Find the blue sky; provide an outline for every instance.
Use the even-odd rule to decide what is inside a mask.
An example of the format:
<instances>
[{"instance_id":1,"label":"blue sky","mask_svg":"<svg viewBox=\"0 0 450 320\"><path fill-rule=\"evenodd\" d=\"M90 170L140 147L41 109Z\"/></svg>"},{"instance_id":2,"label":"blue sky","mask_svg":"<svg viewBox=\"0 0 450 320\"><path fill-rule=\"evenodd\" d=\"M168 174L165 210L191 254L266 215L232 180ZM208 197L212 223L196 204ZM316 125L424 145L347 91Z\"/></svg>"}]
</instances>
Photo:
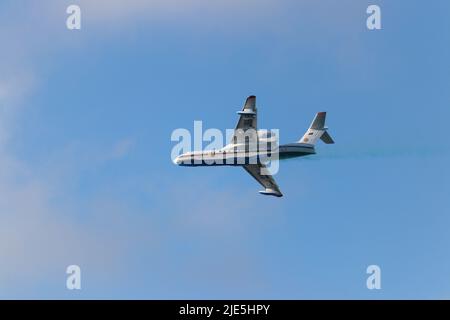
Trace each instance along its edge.
<instances>
[{"instance_id":1,"label":"blue sky","mask_svg":"<svg viewBox=\"0 0 450 320\"><path fill-rule=\"evenodd\" d=\"M2 49L0 53L0 248L0 298L151 298L263 298L270 299L353 298L360 299L427 298L450 299L449 168L449 144L446 126L450 113L450 22L448 1L281 1L141 1L66 1L46 0L37 4L31 1L1 1L0 12ZM327 123L336 145L318 145L315 157L283 161L275 178L285 196L281 199L259 195L260 186L241 168L184 168L171 164L172 130L179 128L193 129L194 120L202 120L205 128L233 128L237 120L236 112L251 93L257 96L260 128L279 129L281 142L298 141L317 111L328 111ZM65 29L66 6L79 3L82 11L82 30L72 31ZM78 264L82 271L82 291L70 291L65 288L67 265ZM382 267L382 290L366 289L366 267L374 263ZM370 31L366 28L367 5L378 4L382 11L382 30Z\"/></svg>"}]
</instances>

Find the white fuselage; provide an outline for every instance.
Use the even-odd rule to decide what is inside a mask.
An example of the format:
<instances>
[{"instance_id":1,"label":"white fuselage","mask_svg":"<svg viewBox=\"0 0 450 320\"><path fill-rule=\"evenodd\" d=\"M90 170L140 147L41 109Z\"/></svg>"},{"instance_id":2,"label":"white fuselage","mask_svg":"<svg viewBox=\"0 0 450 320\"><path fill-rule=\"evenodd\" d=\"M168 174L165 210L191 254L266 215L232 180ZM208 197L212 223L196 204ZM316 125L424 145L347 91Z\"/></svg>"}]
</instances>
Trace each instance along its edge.
<instances>
[{"instance_id":1,"label":"white fuselage","mask_svg":"<svg viewBox=\"0 0 450 320\"><path fill-rule=\"evenodd\" d=\"M255 150L246 149L244 144L230 144L218 150L198 151L185 153L177 157L174 161L175 164L183 166L214 166L221 165L238 166L242 165L264 163L275 160L279 160L296 157L307 156L305 155L315 154L314 146L310 144L300 143L293 143L282 145L277 148L269 150L265 149Z\"/></svg>"}]
</instances>

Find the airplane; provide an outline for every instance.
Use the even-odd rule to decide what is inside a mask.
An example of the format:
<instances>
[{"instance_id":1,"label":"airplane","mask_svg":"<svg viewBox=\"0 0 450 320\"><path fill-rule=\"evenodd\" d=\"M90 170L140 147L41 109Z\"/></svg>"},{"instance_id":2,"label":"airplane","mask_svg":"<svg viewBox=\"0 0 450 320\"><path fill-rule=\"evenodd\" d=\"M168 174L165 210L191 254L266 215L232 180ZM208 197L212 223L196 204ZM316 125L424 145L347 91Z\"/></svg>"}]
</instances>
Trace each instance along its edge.
<instances>
[{"instance_id":1,"label":"airplane","mask_svg":"<svg viewBox=\"0 0 450 320\"><path fill-rule=\"evenodd\" d=\"M334 144L333 140L327 131L325 124L326 112L321 112L317 113L310 126L306 132L300 140L296 142L278 146L277 138L272 131L262 130L257 130L257 116L256 97L252 95L247 98L242 111L237 112L240 116L230 143L218 150L197 151L184 153L174 159L174 164L182 166L215 166L220 165L241 166L263 186L264 190L258 192L264 195L270 195L278 197L282 197L283 195L273 177L267 169L268 161L272 160L274 153L279 160L305 156L315 154L315 144L320 139L327 144Z\"/></svg>"}]
</instances>

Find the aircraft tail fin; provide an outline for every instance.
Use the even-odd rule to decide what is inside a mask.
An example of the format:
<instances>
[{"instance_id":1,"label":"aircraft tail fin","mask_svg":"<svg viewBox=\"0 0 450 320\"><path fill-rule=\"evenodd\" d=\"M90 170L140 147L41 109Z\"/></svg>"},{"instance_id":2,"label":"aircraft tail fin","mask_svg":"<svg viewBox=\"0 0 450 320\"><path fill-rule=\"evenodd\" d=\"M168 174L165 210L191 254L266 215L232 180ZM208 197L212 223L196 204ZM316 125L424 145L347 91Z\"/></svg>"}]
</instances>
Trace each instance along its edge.
<instances>
[{"instance_id":1,"label":"aircraft tail fin","mask_svg":"<svg viewBox=\"0 0 450 320\"><path fill-rule=\"evenodd\" d=\"M299 141L301 143L315 144L319 138L325 143L330 144L335 143L327 131L328 128L325 126L326 112L318 112L315 117L309 128L304 135Z\"/></svg>"}]
</instances>

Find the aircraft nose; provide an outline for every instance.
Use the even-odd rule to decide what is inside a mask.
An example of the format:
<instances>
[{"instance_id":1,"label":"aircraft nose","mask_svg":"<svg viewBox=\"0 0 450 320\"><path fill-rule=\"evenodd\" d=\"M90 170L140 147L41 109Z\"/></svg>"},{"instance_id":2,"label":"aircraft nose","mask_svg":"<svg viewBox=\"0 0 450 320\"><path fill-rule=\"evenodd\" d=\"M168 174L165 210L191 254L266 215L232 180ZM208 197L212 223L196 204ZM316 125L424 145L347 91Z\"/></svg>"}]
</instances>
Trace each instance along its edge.
<instances>
[{"instance_id":1,"label":"aircraft nose","mask_svg":"<svg viewBox=\"0 0 450 320\"><path fill-rule=\"evenodd\" d=\"M175 164L176 165L180 165L182 162L181 157L179 156L177 157L173 160L174 165Z\"/></svg>"}]
</instances>

